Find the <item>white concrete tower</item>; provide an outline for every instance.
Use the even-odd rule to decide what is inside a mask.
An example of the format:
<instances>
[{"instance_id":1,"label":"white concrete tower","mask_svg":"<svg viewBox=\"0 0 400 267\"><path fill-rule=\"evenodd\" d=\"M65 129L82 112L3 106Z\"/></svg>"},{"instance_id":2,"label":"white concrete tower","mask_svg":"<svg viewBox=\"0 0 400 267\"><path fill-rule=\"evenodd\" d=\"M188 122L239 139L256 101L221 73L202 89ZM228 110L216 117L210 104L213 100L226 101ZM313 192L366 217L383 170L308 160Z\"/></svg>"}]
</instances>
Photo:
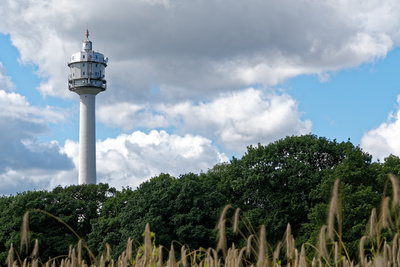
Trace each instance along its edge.
<instances>
[{"instance_id":1,"label":"white concrete tower","mask_svg":"<svg viewBox=\"0 0 400 267\"><path fill-rule=\"evenodd\" d=\"M108 60L103 54L92 51L92 43L89 39L89 33L87 29L86 34L86 38L83 42L82 47L82 51L72 55L69 63L70 73L68 80L68 87L70 91L77 93L80 97L80 118L79 141L79 184L96 184L96 155L95 116L95 95L106 90L105 70Z\"/></svg>"}]
</instances>

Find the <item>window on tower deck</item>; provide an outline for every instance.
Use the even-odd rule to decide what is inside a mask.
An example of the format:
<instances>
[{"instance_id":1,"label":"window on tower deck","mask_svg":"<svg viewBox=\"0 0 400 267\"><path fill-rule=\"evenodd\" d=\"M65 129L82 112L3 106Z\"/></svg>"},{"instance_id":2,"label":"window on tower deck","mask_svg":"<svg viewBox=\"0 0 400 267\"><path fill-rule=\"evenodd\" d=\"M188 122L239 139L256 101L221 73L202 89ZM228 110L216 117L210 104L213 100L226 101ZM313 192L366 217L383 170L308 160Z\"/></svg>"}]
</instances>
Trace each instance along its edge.
<instances>
[{"instance_id":1,"label":"window on tower deck","mask_svg":"<svg viewBox=\"0 0 400 267\"><path fill-rule=\"evenodd\" d=\"M85 58L85 55L83 55L83 58Z\"/></svg>"},{"instance_id":2,"label":"window on tower deck","mask_svg":"<svg viewBox=\"0 0 400 267\"><path fill-rule=\"evenodd\" d=\"M83 72L83 77L85 74L85 72Z\"/></svg>"},{"instance_id":3,"label":"window on tower deck","mask_svg":"<svg viewBox=\"0 0 400 267\"><path fill-rule=\"evenodd\" d=\"M83 67L85 67L85 63L83 63Z\"/></svg>"}]
</instances>

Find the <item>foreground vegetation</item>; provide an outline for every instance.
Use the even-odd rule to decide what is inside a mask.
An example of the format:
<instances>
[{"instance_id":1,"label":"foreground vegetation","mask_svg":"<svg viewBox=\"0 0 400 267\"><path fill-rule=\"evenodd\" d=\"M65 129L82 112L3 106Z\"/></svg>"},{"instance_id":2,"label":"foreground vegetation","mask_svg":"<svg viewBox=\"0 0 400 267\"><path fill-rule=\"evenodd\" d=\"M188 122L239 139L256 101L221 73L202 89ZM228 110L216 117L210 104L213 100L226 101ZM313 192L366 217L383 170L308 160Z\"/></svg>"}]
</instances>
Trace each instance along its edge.
<instances>
[{"instance_id":1,"label":"foreground vegetation","mask_svg":"<svg viewBox=\"0 0 400 267\"><path fill-rule=\"evenodd\" d=\"M40 260L38 240L36 240L32 253L22 261L11 243L7 259L8 267L17 266L61 266L65 267L82 266L119 267L134 266L271 266L349 266L400 266L400 245L399 224L400 190L398 178L389 174L389 178L393 191L392 198L384 194L378 217L376 208L372 210L370 218L366 227L366 233L359 241L359 259L351 259L343 241L342 208L340 194L341 188L339 179L335 182L328 210L327 223L321 227L317 244L303 243L300 250L296 248L290 225L288 224L283 240L274 247L268 243L265 225L261 226L259 233L255 233L247 219L242 217L240 209L236 209L232 222L233 232L242 236L247 244L241 248L236 248L235 243L227 250L226 230L227 212L232 207L228 204L223 210L217 225L218 229L218 243L216 248L191 250L185 245L181 245L180 254L176 252L172 243L168 252L162 245L155 247L155 236L150 230L149 224L147 224L144 233L144 242L133 249L133 241L129 237L125 249L115 262L111 256L109 244L98 261L85 242L78 236L76 232L58 218L44 211L36 210L52 217L59 221L71 230L79 240L77 246L70 246L68 255L51 258L45 263ZM28 248L28 221L29 211L24 215L24 222L22 228L21 251ZM82 246L86 249L88 261L83 260ZM311 248L311 253L306 253L306 247ZM245 229L238 228L241 222ZM164 249L169 256L164 258ZM18 260L13 260L16 253ZM245 232L253 233L245 236ZM385 187L385 193L387 188L387 183Z\"/></svg>"},{"instance_id":2,"label":"foreground vegetation","mask_svg":"<svg viewBox=\"0 0 400 267\"><path fill-rule=\"evenodd\" d=\"M348 142L339 143L311 135L298 137L290 137L265 146L249 147L247 153L240 159L233 158L229 164L218 165L205 173L197 174L188 173L177 178L162 174L141 185L135 190L128 188L118 191L105 184L81 186L58 187L51 191L33 191L0 198L0 264L5 263L27 264L69 265L84 262L97 266L114 265L189 265L202 264L206 266L225 264L229 266L246 265L334 266L355 263L365 265L386 263L397 264L399 258L398 181L394 175L387 179L389 173L398 174L400 159L391 155L382 162L372 162L372 157ZM20 229L25 210L30 210L29 220L30 228L29 235L22 234L22 243ZM58 257L54 262L45 260L56 255L63 255L69 251L68 255ZM40 246L40 257L34 248L34 254L28 249ZM64 221L76 234L71 233L59 220ZM140 244L144 228L145 232L144 244ZM57 220L47 214L57 215ZM147 223L156 234L152 234ZM215 232L216 221L218 228Z\"/></svg>"}]
</instances>

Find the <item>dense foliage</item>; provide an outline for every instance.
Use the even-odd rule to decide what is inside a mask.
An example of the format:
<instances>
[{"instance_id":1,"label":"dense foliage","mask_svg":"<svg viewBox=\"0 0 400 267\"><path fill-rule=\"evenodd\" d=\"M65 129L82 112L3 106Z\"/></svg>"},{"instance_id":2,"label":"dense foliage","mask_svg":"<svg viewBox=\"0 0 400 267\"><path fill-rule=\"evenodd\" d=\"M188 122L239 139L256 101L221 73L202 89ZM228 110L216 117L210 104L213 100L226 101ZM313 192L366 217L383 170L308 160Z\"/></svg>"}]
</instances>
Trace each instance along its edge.
<instances>
[{"instance_id":1,"label":"dense foliage","mask_svg":"<svg viewBox=\"0 0 400 267\"><path fill-rule=\"evenodd\" d=\"M400 159L392 154L382 162L372 162L372 157L348 141L340 143L312 135L299 136L288 137L265 146L250 147L241 159L233 158L230 163L217 165L205 173L197 174L189 173L176 178L166 174L161 174L140 185L137 189L125 188L121 191L111 188L107 184L58 187L50 191L30 191L11 196L0 197L0 265L5 263L9 246L12 242L19 249L22 218L27 210L31 210L29 219L31 247L35 239L39 240L41 249L40 256L45 259L52 255L61 255L68 250L68 245L77 243L77 238L63 224L52 218L33 209L40 209L59 217L69 225L85 240L96 255L101 255L110 243L115 257L125 250L126 244L120 241L130 238L140 242L146 223L150 224L152 231L157 234L155 243L169 247L174 240L187 244L190 248L215 247L217 233L215 229L220 213L226 204L231 204L235 208L240 208L242 216L254 226L265 225L269 244L273 245L282 239L288 223L291 225L293 234L299 244L309 241L315 244L321 227L326 221L326 214L333 184L338 177L341 181L340 195L343 202L343 240L350 254L355 254L357 247L356 241L362 237L372 208L379 206L388 173L398 174L400 169ZM240 244L239 238L227 230L228 243Z\"/></svg>"}]
</instances>

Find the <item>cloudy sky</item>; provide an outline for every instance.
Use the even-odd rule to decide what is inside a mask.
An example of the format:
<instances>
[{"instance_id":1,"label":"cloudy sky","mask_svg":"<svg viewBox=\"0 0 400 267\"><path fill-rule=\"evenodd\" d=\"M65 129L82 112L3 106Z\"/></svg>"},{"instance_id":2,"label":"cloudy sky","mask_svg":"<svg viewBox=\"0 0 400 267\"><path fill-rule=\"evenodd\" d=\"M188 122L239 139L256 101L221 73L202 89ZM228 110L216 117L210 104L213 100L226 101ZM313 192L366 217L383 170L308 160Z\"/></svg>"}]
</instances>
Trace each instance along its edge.
<instances>
[{"instance_id":1,"label":"cloudy sky","mask_svg":"<svg viewBox=\"0 0 400 267\"><path fill-rule=\"evenodd\" d=\"M71 54L80 51L85 32L88 27L93 48L109 57L106 73L108 89L96 97L97 137L97 180L118 188L129 186L135 187L145 180L164 172L177 176L184 173L205 171L217 164L243 155L250 144L266 144L289 135L315 134L340 141L351 141L373 155L375 160L382 159L390 154L400 155L400 7L397 0L181 0L119 0L107 1L87 0L1 0L0 7L0 176L0 194L12 194L30 189L51 189L56 186L78 184L78 171L79 96L67 90L68 62Z\"/></svg>"}]
</instances>

